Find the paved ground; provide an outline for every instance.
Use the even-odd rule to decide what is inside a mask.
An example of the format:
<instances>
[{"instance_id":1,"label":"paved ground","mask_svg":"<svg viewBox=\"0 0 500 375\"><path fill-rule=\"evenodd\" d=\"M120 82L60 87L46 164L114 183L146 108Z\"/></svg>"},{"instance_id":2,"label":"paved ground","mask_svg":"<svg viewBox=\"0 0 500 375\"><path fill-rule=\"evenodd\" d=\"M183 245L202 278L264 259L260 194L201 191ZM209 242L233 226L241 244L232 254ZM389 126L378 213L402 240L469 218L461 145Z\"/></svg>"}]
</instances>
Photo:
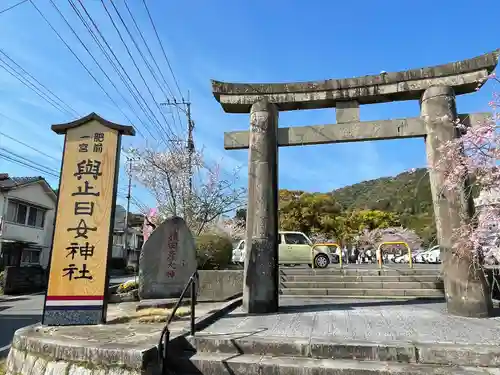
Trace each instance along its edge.
<instances>
[{"instance_id":1,"label":"paved ground","mask_svg":"<svg viewBox=\"0 0 500 375\"><path fill-rule=\"evenodd\" d=\"M0 296L0 357L7 355L14 332L18 329L33 324L38 323L41 319L43 308L44 295L32 295L30 296L26 296L6 297Z\"/></svg>"},{"instance_id":2,"label":"paved ground","mask_svg":"<svg viewBox=\"0 0 500 375\"><path fill-rule=\"evenodd\" d=\"M447 314L445 303L417 301L383 301L371 300L355 301L339 300L321 301L309 299L298 299L288 298L281 301L281 311L277 314L248 316L239 308L199 333L203 335L212 335L241 334L257 336L303 339L321 339L336 342L354 341L394 343L401 342L473 344L486 344L497 345L500 340L500 318L474 319L455 317Z\"/></svg>"}]
</instances>

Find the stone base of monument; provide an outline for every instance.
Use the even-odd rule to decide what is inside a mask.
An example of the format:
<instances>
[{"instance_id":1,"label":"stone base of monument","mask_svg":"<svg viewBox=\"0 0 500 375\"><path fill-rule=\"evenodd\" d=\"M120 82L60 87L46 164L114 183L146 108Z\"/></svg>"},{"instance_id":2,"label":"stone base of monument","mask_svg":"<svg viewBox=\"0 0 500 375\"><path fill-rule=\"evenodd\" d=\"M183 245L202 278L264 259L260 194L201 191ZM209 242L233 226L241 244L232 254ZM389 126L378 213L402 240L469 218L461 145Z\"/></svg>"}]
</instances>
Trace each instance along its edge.
<instances>
[{"instance_id":1,"label":"stone base of monument","mask_svg":"<svg viewBox=\"0 0 500 375\"><path fill-rule=\"evenodd\" d=\"M6 367L6 375L144 375L161 375L161 362L158 355L158 342L165 323L142 323L132 320L127 323L123 323L89 326L46 327L41 325L22 328L15 332ZM241 304L241 298L224 303L202 303L196 305L195 326L201 330L229 311ZM190 316L173 320L170 326L171 340L189 333ZM108 314L108 321L123 321L119 307L112 314ZM136 306L128 305L127 312L136 311Z\"/></svg>"}]
</instances>

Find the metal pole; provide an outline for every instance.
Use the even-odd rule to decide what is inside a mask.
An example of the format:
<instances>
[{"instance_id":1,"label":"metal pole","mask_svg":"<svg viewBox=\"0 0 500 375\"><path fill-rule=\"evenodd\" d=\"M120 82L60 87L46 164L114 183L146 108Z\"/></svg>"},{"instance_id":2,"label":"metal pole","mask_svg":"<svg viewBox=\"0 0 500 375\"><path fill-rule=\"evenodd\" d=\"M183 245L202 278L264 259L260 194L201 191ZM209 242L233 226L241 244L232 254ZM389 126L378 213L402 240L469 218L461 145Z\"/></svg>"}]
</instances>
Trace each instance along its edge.
<instances>
[{"instance_id":1,"label":"metal pole","mask_svg":"<svg viewBox=\"0 0 500 375\"><path fill-rule=\"evenodd\" d=\"M173 101L168 99L163 103L159 103L162 105L175 106L180 109L185 113L187 118L188 132L187 146L186 147L188 151L188 170L189 180L188 184L189 188L187 200L186 215L186 220L189 224L191 218L192 210L192 199L193 183L192 162L194 150L195 149L193 137L193 132L195 124L191 117L191 104L188 90L188 96L187 100L177 101L174 97ZM181 107L181 106L185 106L185 109Z\"/></svg>"},{"instance_id":2,"label":"metal pole","mask_svg":"<svg viewBox=\"0 0 500 375\"><path fill-rule=\"evenodd\" d=\"M193 132L194 127L194 123L191 118L191 104L188 100L187 105L188 132L188 140L187 144L188 152L188 165L189 183L188 200L187 198L188 206L188 223L191 219L192 211L192 194L193 184L192 161L194 149Z\"/></svg>"},{"instance_id":3,"label":"metal pole","mask_svg":"<svg viewBox=\"0 0 500 375\"><path fill-rule=\"evenodd\" d=\"M194 276L192 280L191 287L191 315L190 313L191 319L191 336L195 336L195 318L196 312L195 314L196 304L196 290L197 276Z\"/></svg>"},{"instance_id":4,"label":"metal pole","mask_svg":"<svg viewBox=\"0 0 500 375\"><path fill-rule=\"evenodd\" d=\"M129 166L128 164L129 170L128 169L129 174L128 183L128 189L126 199L127 197L127 205L124 224L124 251L125 251L127 255L127 260L128 258L128 242L129 214L130 209L131 191L131 177L132 159L128 157Z\"/></svg>"}]
</instances>

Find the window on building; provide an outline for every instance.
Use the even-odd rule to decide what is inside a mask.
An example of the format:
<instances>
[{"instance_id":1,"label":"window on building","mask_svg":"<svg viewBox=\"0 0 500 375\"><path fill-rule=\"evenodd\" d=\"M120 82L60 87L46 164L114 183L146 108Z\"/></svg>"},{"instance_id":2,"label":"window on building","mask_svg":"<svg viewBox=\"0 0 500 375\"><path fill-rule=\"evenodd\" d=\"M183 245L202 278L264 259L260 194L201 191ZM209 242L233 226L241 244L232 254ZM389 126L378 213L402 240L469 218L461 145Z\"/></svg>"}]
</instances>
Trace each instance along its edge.
<instances>
[{"instance_id":1,"label":"window on building","mask_svg":"<svg viewBox=\"0 0 500 375\"><path fill-rule=\"evenodd\" d=\"M17 211L16 220L15 222L19 224L26 225L26 221L28 210L28 206L23 204L17 204Z\"/></svg>"},{"instance_id":2,"label":"window on building","mask_svg":"<svg viewBox=\"0 0 500 375\"><path fill-rule=\"evenodd\" d=\"M30 205L13 200L9 200L7 210L6 220L13 223L30 226L38 228L43 228L46 210L41 208Z\"/></svg>"},{"instance_id":3,"label":"window on building","mask_svg":"<svg viewBox=\"0 0 500 375\"><path fill-rule=\"evenodd\" d=\"M24 249L22 253L21 263L26 264L40 264L40 250L34 249Z\"/></svg>"},{"instance_id":4,"label":"window on building","mask_svg":"<svg viewBox=\"0 0 500 375\"><path fill-rule=\"evenodd\" d=\"M123 235L121 234L114 234L113 237L113 244L116 245L123 245Z\"/></svg>"}]
</instances>

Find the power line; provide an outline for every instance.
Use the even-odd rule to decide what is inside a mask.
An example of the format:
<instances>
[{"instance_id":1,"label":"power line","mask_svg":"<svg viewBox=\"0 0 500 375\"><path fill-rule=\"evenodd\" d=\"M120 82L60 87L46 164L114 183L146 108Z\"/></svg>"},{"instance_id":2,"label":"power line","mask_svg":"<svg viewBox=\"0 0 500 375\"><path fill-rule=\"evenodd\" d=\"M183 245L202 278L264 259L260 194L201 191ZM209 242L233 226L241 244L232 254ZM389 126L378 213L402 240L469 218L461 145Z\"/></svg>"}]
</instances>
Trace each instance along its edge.
<instances>
[{"instance_id":1,"label":"power line","mask_svg":"<svg viewBox=\"0 0 500 375\"><path fill-rule=\"evenodd\" d=\"M173 78L175 84L181 97L181 99L184 99L177 80L174 73L169 60L166 53L160 38L156 27L146 2L146 0L143 0L143 3L147 12L150 22L154 30L157 39L161 48L162 53L167 63L169 69Z\"/></svg>"},{"instance_id":2,"label":"power line","mask_svg":"<svg viewBox=\"0 0 500 375\"><path fill-rule=\"evenodd\" d=\"M0 14L4 13L24 3L28 1L29 0L23 0L11 6L0 11Z\"/></svg>"},{"instance_id":3,"label":"power line","mask_svg":"<svg viewBox=\"0 0 500 375\"><path fill-rule=\"evenodd\" d=\"M62 13L53 0L49 0L52 5L78 40L95 63L106 78L126 103L128 102L121 92L116 86L109 76L104 70L85 44L78 35L78 34L74 29L66 18ZM126 117L129 122L132 123L132 121L129 117L125 115L123 111L122 112Z\"/></svg>"},{"instance_id":4,"label":"power line","mask_svg":"<svg viewBox=\"0 0 500 375\"><path fill-rule=\"evenodd\" d=\"M148 118L151 122L151 119L145 111L141 104L138 100L135 95L131 90L129 86L127 81L125 81L123 75L116 65L102 45L92 29L76 6L72 0L68 0L68 1L80 20L84 25L89 33L92 37L99 48L127 88L141 108ZM148 126L146 124L135 112L134 108L126 98L119 92L120 95L125 102L132 111L137 119L141 122L144 127L150 134L152 136ZM97 27L81 2L80 3L96 28ZM137 129L138 133L145 139L141 132Z\"/></svg>"},{"instance_id":5,"label":"power line","mask_svg":"<svg viewBox=\"0 0 500 375\"><path fill-rule=\"evenodd\" d=\"M132 96L142 111L152 124L154 121L150 114L146 111L146 107L154 115L154 114L128 74L123 66L97 25L94 20L85 7L81 0L78 1L84 12L89 20L108 49L116 61L113 60L99 40L90 26L85 20L81 13L73 2L73 0L68 0L73 9L78 16L80 20L85 26L102 52ZM136 114L136 116L153 139L154 137L150 130L148 125ZM135 92L131 89L130 83L135 90ZM122 72L118 69L117 64L121 68ZM143 103L138 99L142 99ZM124 78L128 78L128 81Z\"/></svg>"},{"instance_id":6,"label":"power line","mask_svg":"<svg viewBox=\"0 0 500 375\"><path fill-rule=\"evenodd\" d=\"M36 166L47 170L58 175L60 173L55 169L51 168L44 165L36 162L26 157L25 157L13 152L12 151L2 147L0 147L0 150L2 150L9 153L10 155L23 160L32 164Z\"/></svg>"},{"instance_id":7,"label":"power line","mask_svg":"<svg viewBox=\"0 0 500 375\"><path fill-rule=\"evenodd\" d=\"M157 102L152 92L136 62L120 31L115 22L104 1L105 0L101 0L101 4L102 4L112 24L124 46L137 71L147 90L155 104L158 110L162 116L170 131L171 129L169 124L165 116ZM112 0L111 3L120 20L137 49L137 45L127 26L113 2ZM168 130L163 128L164 132L168 134ZM138 48L139 54L142 54L142 51Z\"/></svg>"},{"instance_id":8,"label":"power line","mask_svg":"<svg viewBox=\"0 0 500 375\"><path fill-rule=\"evenodd\" d=\"M53 99L37 87L31 82L20 74L10 65L6 61L0 57L0 68L4 69L6 72L19 81L25 86L32 91L42 99L52 106L57 110L63 112L61 113L73 115L72 113L65 109L58 103Z\"/></svg>"},{"instance_id":9,"label":"power line","mask_svg":"<svg viewBox=\"0 0 500 375\"><path fill-rule=\"evenodd\" d=\"M167 90L172 98L175 97L170 86L164 76L160 68L159 67L157 62L146 40L145 39L143 34L138 24L135 19L135 18L126 1L124 1L124 4L129 15L132 20L135 27L152 60L162 79L165 86L166 86ZM164 92L165 96L169 95Z\"/></svg>"},{"instance_id":10,"label":"power line","mask_svg":"<svg viewBox=\"0 0 500 375\"><path fill-rule=\"evenodd\" d=\"M10 153L6 154L1 152L3 150L7 151L7 150L0 148L0 158L25 167L34 170L41 172L56 178L59 178L59 174L54 170L48 169L41 165L21 156L8 151Z\"/></svg>"},{"instance_id":11,"label":"power line","mask_svg":"<svg viewBox=\"0 0 500 375\"><path fill-rule=\"evenodd\" d=\"M1 49L0 48L0 53L2 54L25 74L29 77L41 87L43 88L56 99L61 103L65 105L68 109L78 116L79 116L78 112L67 103L58 96L51 90L48 88L38 80L18 63L11 58L6 52Z\"/></svg>"},{"instance_id":12,"label":"power line","mask_svg":"<svg viewBox=\"0 0 500 375\"><path fill-rule=\"evenodd\" d=\"M54 32L78 61L91 77L97 84L105 94L110 100L118 109L127 120L130 124L134 124L126 114L125 114L121 108L111 96L104 88L102 85L92 73L88 68L81 60L71 47L54 27L52 24L45 16L35 4L33 0L29 0L32 5L48 25Z\"/></svg>"},{"instance_id":13,"label":"power line","mask_svg":"<svg viewBox=\"0 0 500 375\"><path fill-rule=\"evenodd\" d=\"M2 135L9 139L22 145L44 156L56 161L60 162L60 160L52 156L41 151L36 148L29 145L10 136L2 132L0 132L0 135Z\"/></svg>"},{"instance_id":14,"label":"power line","mask_svg":"<svg viewBox=\"0 0 500 375\"><path fill-rule=\"evenodd\" d=\"M156 59L149 46L135 18L126 1L124 1L124 5L143 43L147 50L149 55L161 77L164 85L165 85L169 94L166 93L163 88L155 74L153 69L148 65L148 67L155 80L167 99L170 95L173 99L175 96L170 86L158 64ZM182 122L180 117L179 108L176 108L176 112L179 122L178 126L182 133L182 127L181 129ZM175 125L177 125L173 113L171 113L172 119ZM145 61L147 60L143 57Z\"/></svg>"}]
</instances>

